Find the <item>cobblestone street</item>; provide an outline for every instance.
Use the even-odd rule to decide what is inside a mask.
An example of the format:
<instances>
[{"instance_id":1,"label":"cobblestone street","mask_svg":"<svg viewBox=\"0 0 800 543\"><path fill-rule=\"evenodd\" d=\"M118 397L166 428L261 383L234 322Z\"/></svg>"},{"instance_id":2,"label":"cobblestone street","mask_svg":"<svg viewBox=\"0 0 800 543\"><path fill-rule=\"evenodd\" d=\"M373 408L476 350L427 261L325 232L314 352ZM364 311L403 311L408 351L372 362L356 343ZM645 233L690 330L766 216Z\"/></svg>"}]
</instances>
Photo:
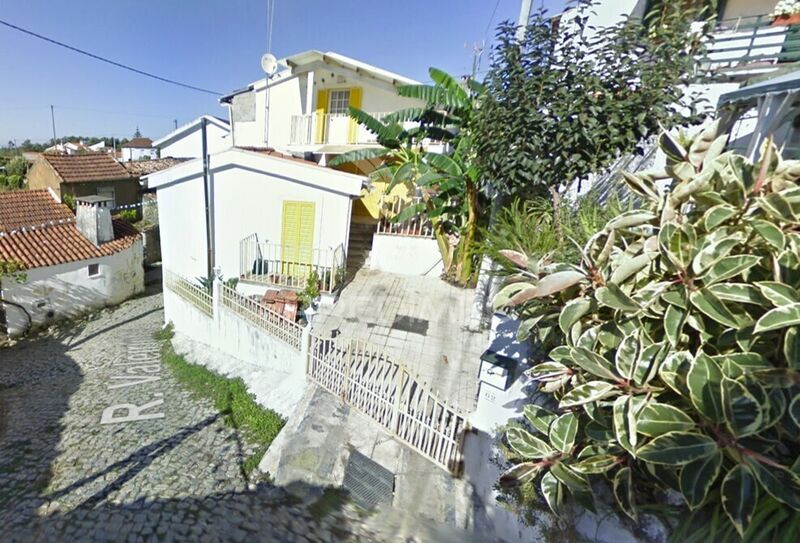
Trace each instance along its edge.
<instances>
[{"instance_id":1,"label":"cobblestone street","mask_svg":"<svg viewBox=\"0 0 800 543\"><path fill-rule=\"evenodd\" d=\"M300 499L269 483L247 484L241 462L253 449L237 431L225 425L211 403L194 397L184 390L157 358L158 344L152 337L163 325L160 292L149 291L147 295L69 326L0 349L0 539L4 541L311 541L374 540L363 528L354 509L335 500ZM323 489L307 488L300 495L320 496Z\"/></svg>"}]
</instances>

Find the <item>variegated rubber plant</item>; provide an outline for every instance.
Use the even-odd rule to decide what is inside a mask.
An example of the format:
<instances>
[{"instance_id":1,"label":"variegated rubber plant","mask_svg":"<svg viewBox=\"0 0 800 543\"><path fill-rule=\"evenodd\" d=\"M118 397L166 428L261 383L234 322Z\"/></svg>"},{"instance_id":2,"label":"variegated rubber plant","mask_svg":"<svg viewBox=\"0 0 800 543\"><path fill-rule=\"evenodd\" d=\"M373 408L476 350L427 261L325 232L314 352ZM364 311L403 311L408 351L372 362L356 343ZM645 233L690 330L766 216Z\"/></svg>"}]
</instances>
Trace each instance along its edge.
<instances>
[{"instance_id":1,"label":"variegated rubber plant","mask_svg":"<svg viewBox=\"0 0 800 543\"><path fill-rule=\"evenodd\" d=\"M537 484L548 504L556 511L567 493L582 499L591 491L591 477L609 477L620 510L637 519L636 488L663 486L679 491L690 508L713 505L723 509L740 534L745 534L760 496L770 495L787 507L800 511L800 202L800 161L783 161L769 139L761 149L761 159L755 164L725 149L725 136L716 137L716 124L692 138L661 134L660 145L668 157L665 171L624 174L625 181L641 205L614 218L583 247L581 265L561 264L512 251L502 253L520 270L499 293L494 304L521 318L520 340L535 339L550 356L527 372L554 401L552 410L532 404L525 407L526 424L511 426L506 435L514 466L501 478L501 484Z\"/></svg>"}]
</instances>

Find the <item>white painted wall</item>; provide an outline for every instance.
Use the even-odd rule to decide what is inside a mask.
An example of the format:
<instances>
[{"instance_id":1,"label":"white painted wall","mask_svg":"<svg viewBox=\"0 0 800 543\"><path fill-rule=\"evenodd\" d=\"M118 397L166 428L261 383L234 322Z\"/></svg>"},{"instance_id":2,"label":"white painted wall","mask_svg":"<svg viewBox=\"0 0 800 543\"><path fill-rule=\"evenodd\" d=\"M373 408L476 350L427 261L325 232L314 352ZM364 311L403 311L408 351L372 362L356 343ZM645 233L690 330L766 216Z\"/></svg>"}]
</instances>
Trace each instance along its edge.
<instances>
[{"instance_id":1,"label":"white painted wall","mask_svg":"<svg viewBox=\"0 0 800 543\"><path fill-rule=\"evenodd\" d=\"M767 15L772 12L778 1L779 0L727 0L722 18L723 20L730 19L734 19L740 17L748 17L762 15Z\"/></svg>"},{"instance_id":2,"label":"white painted wall","mask_svg":"<svg viewBox=\"0 0 800 543\"><path fill-rule=\"evenodd\" d=\"M198 158L202 157L202 139L200 122L198 124L176 139L160 146L160 156L163 158L167 157L182 158ZM206 135L208 154L215 154L231 147L231 139L228 131L212 123L206 123Z\"/></svg>"},{"instance_id":3,"label":"white painted wall","mask_svg":"<svg viewBox=\"0 0 800 543\"><path fill-rule=\"evenodd\" d=\"M123 147L121 150L121 159L124 161L136 161L149 158L150 159L158 158L158 148L152 148L148 149L140 148L127 148Z\"/></svg>"},{"instance_id":4,"label":"white painted wall","mask_svg":"<svg viewBox=\"0 0 800 543\"><path fill-rule=\"evenodd\" d=\"M376 234L373 238L373 244L370 256L370 269L405 275L439 277L443 272L443 264L436 240L427 238Z\"/></svg>"},{"instance_id":5,"label":"white painted wall","mask_svg":"<svg viewBox=\"0 0 800 543\"><path fill-rule=\"evenodd\" d=\"M28 270L26 279L22 284L10 279L3 279L3 298L24 306L32 318L34 328L46 326L60 318L74 318L91 310L118 304L144 290L143 249L141 240L137 240L130 248L106 257ZM27 318L19 308L5 304L9 333L14 336L24 333L27 328ZM90 264L99 264L99 274L90 278L88 268Z\"/></svg>"},{"instance_id":6,"label":"white painted wall","mask_svg":"<svg viewBox=\"0 0 800 543\"><path fill-rule=\"evenodd\" d=\"M207 258L205 205L202 174L158 189L157 196L162 258L163 267L188 278L204 277L207 275Z\"/></svg>"}]
</instances>

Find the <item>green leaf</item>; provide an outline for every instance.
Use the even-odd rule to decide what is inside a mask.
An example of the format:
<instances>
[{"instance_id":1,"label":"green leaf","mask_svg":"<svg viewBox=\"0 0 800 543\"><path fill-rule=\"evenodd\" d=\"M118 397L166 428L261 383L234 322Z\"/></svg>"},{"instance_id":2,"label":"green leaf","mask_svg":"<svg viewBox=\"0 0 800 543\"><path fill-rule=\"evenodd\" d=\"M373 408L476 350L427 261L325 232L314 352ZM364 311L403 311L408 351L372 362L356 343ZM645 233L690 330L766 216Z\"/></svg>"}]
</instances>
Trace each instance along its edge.
<instances>
[{"instance_id":1,"label":"green leaf","mask_svg":"<svg viewBox=\"0 0 800 543\"><path fill-rule=\"evenodd\" d=\"M592 308L593 302L591 299L585 298L578 298L567 302L561 312L559 318L559 326L564 334L568 334L571 327L583 317L589 313Z\"/></svg>"},{"instance_id":2,"label":"green leaf","mask_svg":"<svg viewBox=\"0 0 800 543\"><path fill-rule=\"evenodd\" d=\"M622 311L634 312L639 310L640 306L631 298L621 290L618 286L613 283L608 283L607 285L598 289L595 293L595 297L600 304Z\"/></svg>"},{"instance_id":3,"label":"green leaf","mask_svg":"<svg viewBox=\"0 0 800 543\"><path fill-rule=\"evenodd\" d=\"M783 352L788 367L800 371L800 328L794 327L787 330L784 337Z\"/></svg>"},{"instance_id":4,"label":"green leaf","mask_svg":"<svg viewBox=\"0 0 800 543\"><path fill-rule=\"evenodd\" d=\"M529 459L535 459L549 457L557 453L546 442L534 436L524 429L516 427L512 427L507 432L507 437L510 447L524 458Z\"/></svg>"},{"instance_id":5,"label":"green leaf","mask_svg":"<svg viewBox=\"0 0 800 543\"><path fill-rule=\"evenodd\" d=\"M752 470L761 486L775 499L783 503L796 510L800 510L800 477L796 474L785 468L777 465L765 465L749 457L745 457L745 461Z\"/></svg>"},{"instance_id":6,"label":"green leaf","mask_svg":"<svg viewBox=\"0 0 800 543\"><path fill-rule=\"evenodd\" d=\"M562 398L559 405L562 408L566 408L573 407L617 395L621 392L614 384L602 381L591 381L577 386L565 394Z\"/></svg>"},{"instance_id":7,"label":"green leaf","mask_svg":"<svg viewBox=\"0 0 800 543\"><path fill-rule=\"evenodd\" d=\"M671 262L680 269L684 269L688 268L697 251L697 236L693 227L687 223L679 227L669 228L663 227L658 239L667 251L667 255ZM668 234L668 240L661 239Z\"/></svg>"},{"instance_id":8,"label":"green leaf","mask_svg":"<svg viewBox=\"0 0 800 543\"><path fill-rule=\"evenodd\" d=\"M649 345L641 350L637 359L633 374L633 382L639 386L643 386L650 382L658 373L659 368L669 351L669 345L665 342L660 342Z\"/></svg>"},{"instance_id":9,"label":"green leaf","mask_svg":"<svg viewBox=\"0 0 800 543\"><path fill-rule=\"evenodd\" d=\"M719 367L715 361L703 353L698 353L697 357L693 360L687 377L687 385L692 403L701 413L714 422L724 422L724 414L722 403L721 384L723 376Z\"/></svg>"},{"instance_id":10,"label":"green leaf","mask_svg":"<svg viewBox=\"0 0 800 543\"><path fill-rule=\"evenodd\" d=\"M704 458L713 454L717 451L717 446L714 440L706 435L692 432L679 432L675 431L657 437L641 447L637 451L637 457L647 462L668 465L683 465L701 458Z\"/></svg>"},{"instance_id":11,"label":"green leaf","mask_svg":"<svg viewBox=\"0 0 800 543\"><path fill-rule=\"evenodd\" d=\"M632 174L622 170L622 177L629 189L640 197L653 201L660 201L660 192L656 184L649 177L639 174Z\"/></svg>"},{"instance_id":12,"label":"green leaf","mask_svg":"<svg viewBox=\"0 0 800 543\"><path fill-rule=\"evenodd\" d=\"M770 281L755 282L757 287L760 290L761 294L776 306L780 306L789 305L795 303L800 303L800 293L792 287L783 283Z\"/></svg>"},{"instance_id":13,"label":"green leaf","mask_svg":"<svg viewBox=\"0 0 800 543\"><path fill-rule=\"evenodd\" d=\"M606 472L615 466L618 462L617 457L609 454L602 454L583 458L570 466L575 471L582 474L600 474Z\"/></svg>"},{"instance_id":14,"label":"green leaf","mask_svg":"<svg viewBox=\"0 0 800 543\"><path fill-rule=\"evenodd\" d=\"M757 199L759 204L768 214L777 219L785 222L794 223L798 221L797 217L794 213L790 203L785 197L778 193L771 193L766 196Z\"/></svg>"},{"instance_id":15,"label":"green leaf","mask_svg":"<svg viewBox=\"0 0 800 543\"><path fill-rule=\"evenodd\" d=\"M533 288L524 290L512 297L508 305L513 307L529 301L536 298L540 298L557 293L577 284L586 278L584 274L580 272L569 270L571 271L562 271L553 273L544 277L537 282Z\"/></svg>"},{"instance_id":16,"label":"green leaf","mask_svg":"<svg viewBox=\"0 0 800 543\"><path fill-rule=\"evenodd\" d=\"M529 369L527 373L532 379L542 381L550 381L569 373L570 369L566 366L558 362L553 362L551 361L538 364Z\"/></svg>"},{"instance_id":17,"label":"green leaf","mask_svg":"<svg viewBox=\"0 0 800 543\"><path fill-rule=\"evenodd\" d=\"M723 508L741 537L748 528L753 516L758 498L758 486L752 471L746 465L738 464L728 472L723 481L721 489L721 500Z\"/></svg>"},{"instance_id":18,"label":"green leaf","mask_svg":"<svg viewBox=\"0 0 800 543\"><path fill-rule=\"evenodd\" d=\"M761 261L761 257L752 255L738 255L723 258L711 266L701 277L706 286L712 285L736 276L756 265Z\"/></svg>"},{"instance_id":19,"label":"green leaf","mask_svg":"<svg viewBox=\"0 0 800 543\"><path fill-rule=\"evenodd\" d=\"M694 306L704 314L714 320L730 328L738 328L740 324L733 313L730 310L722 301L709 291L705 289L701 289L690 293L690 300Z\"/></svg>"},{"instance_id":20,"label":"green leaf","mask_svg":"<svg viewBox=\"0 0 800 543\"><path fill-rule=\"evenodd\" d=\"M632 276L636 274L646 267L658 256L658 252L653 251L644 253L623 261L615 268L608 282L619 285Z\"/></svg>"},{"instance_id":21,"label":"green leaf","mask_svg":"<svg viewBox=\"0 0 800 543\"><path fill-rule=\"evenodd\" d=\"M636 408L641 406L642 401L638 399L635 406L634 401L632 396L620 396L615 401L613 405L613 418L615 437L618 443L626 450L634 455L637 442L636 415Z\"/></svg>"},{"instance_id":22,"label":"green leaf","mask_svg":"<svg viewBox=\"0 0 800 543\"><path fill-rule=\"evenodd\" d=\"M737 378L754 370L769 368L773 366L759 354L752 352L742 352L740 353L733 353L713 356L712 359L722 367L723 374L733 379Z\"/></svg>"},{"instance_id":23,"label":"green leaf","mask_svg":"<svg viewBox=\"0 0 800 543\"><path fill-rule=\"evenodd\" d=\"M501 487L508 487L520 485L532 480L544 468L541 464L533 462L524 462L513 466L502 474L499 479L499 483Z\"/></svg>"},{"instance_id":24,"label":"green leaf","mask_svg":"<svg viewBox=\"0 0 800 543\"><path fill-rule=\"evenodd\" d=\"M704 215L703 220L706 231L710 232L717 228L717 227L736 215L740 211L736 208L728 204L714 206L708 209Z\"/></svg>"},{"instance_id":25,"label":"green leaf","mask_svg":"<svg viewBox=\"0 0 800 543\"><path fill-rule=\"evenodd\" d=\"M577 434L579 421L578 416L573 413L567 413L558 417L552 424L549 431L549 439L550 443L563 453L567 453L573 448Z\"/></svg>"},{"instance_id":26,"label":"green leaf","mask_svg":"<svg viewBox=\"0 0 800 543\"><path fill-rule=\"evenodd\" d=\"M596 376L614 381L618 380L618 376L614 373L612 363L603 357L588 349L584 348L573 348L571 351L571 357L574 363Z\"/></svg>"},{"instance_id":27,"label":"green leaf","mask_svg":"<svg viewBox=\"0 0 800 543\"><path fill-rule=\"evenodd\" d=\"M717 478L719 474L723 456L720 450L716 450L711 455L696 460L687 464L682 468L680 476L680 483L681 491L687 503L691 509L695 509L701 505L705 500L711 487Z\"/></svg>"},{"instance_id":28,"label":"green leaf","mask_svg":"<svg viewBox=\"0 0 800 543\"><path fill-rule=\"evenodd\" d=\"M661 298L670 305L674 305L684 310L688 309L687 296L686 289L682 287L678 290L669 290L662 293Z\"/></svg>"},{"instance_id":29,"label":"green leaf","mask_svg":"<svg viewBox=\"0 0 800 543\"><path fill-rule=\"evenodd\" d=\"M760 403L742 382L722 376L722 402L727 426L734 436L741 437L754 434L760 429L763 422L763 415Z\"/></svg>"},{"instance_id":30,"label":"green leaf","mask_svg":"<svg viewBox=\"0 0 800 543\"><path fill-rule=\"evenodd\" d=\"M521 282L517 283L513 283L505 286L498 292L493 301L493 305L496 310L504 308L508 306L511 299L513 297L517 294L527 289L536 288L532 284L525 282Z\"/></svg>"},{"instance_id":31,"label":"green leaf","mask_svg":"<svg viewBox=\"0 0 800 543\"><path fill-rule=\"evenodd\" d=\"M685 321L686 313L676 306L672 305L668 305L664 315L664 328L665 334L670 344L673 348L677 347L683 327Z\"/></svg>"},{"instance_id":32,"label":"green leaf","mask_svg":"<svg viewBox=\"0 0 800 543\"><path fill-rule=\"evenodd\" d=\"M391 150L384 147L380 147L378 148L373 148L361 149L340 154L332 158L327 164L331 166L336 166L356 162L363 160L370 160L386 156Z\"/></svg>"},{"instance_id":33,"label":"green leaf","mask_svg":"<svg viewBox=\"0 0 800 543\"><path fill-rule=\"evenodd\" d=\"M543 434L547 436L551 424L557 417L557 415L551 411L535 404L527 404L524 408L524 416L534 428Z\"/></svg>"},{"instance_id":34,"label":"green leaf","mask_svg":"<svg viewBox=\"0 0 800 543\"><path fill-rule=\"evenodd\" d=\"M627 515L635 521L639 520L635 503L632 477L632 473L630 467L623 467L615 475L613 483L613 490L614 496L621 510Z\"/></svg>"},{"instance_id":35,"label":"green leaf","mask_svg":"<svg viewBox=\"0 0 800 543\"><path fill-rule=\"evenodd\" d=\"M685 431L690 430L695 427L695 423L686 413L671 405L652 401L645 404L638 416L636 426L637 431L650 437L655 437L673 431Z\"/></svg>"},{"instance_id":36,"label":"green leaf","mask_svg":"<svg viewBox=\"0 0 800 543\"><path fill-rule=\"evenodd\" d=\"M550 471L542 477L540 484L540 488L542 495L553 513L558 516L560 516L560 512L563 502L564 495L562 485Z\"/></svg>"},{"instance_id":37,"label":"green leaf","mask_svg":"<svg viewBox=\"0 0 800 543\"><path fill-rule=\"evenodd\" d=\"M587 479L582 475L575 472L561 462L559 462L552 465L550 472L563 484L572 491L585 491L591 489Z\"/></svg>"},{"instance_id":38,"label":"green leaf","mask_svg":"<svg viewBox=\"0 0 800 543\"><path fill-rule=\"evenodd\" d=\"M620 375L630 381L633 377L633 372L639 351L640 343L639 335L640 331L636 330L623 338L615 354L615 365Z\"/></svg>"},{"instance_id":39,"label":"green leaf","mask_svg":"<svg viewBox=\"0 0 800 543\"><path fill-rule=\"evenodd\" d=\"M753 220L750 224L759 235L772 246L779 250L783 250L786 243L786 238L782 230L773 223L765 220Z\"/></svg>"},{"instance_id":40,"label":"green leaf","mask_svg":"<svg viewBox=\"0 0 800 543\"><path fill-rule=\"evenodd\" d=\"M757 287L746 283L723 283L721 284L713 284L706 289L723 301L760 305L766 305L766 300Z\"/></svg>"},{"instance_id":41,"label":"green leaf","mask_svg":"<svg viewBox=\"0 0 800 543\"><path fill-rule=\"evenodd\" d=\"M692 262L692 268L696 275L700 275L707 269L727 256L741 241L740 235L726 235L721 229L705 238L700 249L695 256Z\"/></svg>"},{"instance_id":42,"label":"green leaf","mask_svg":"<svg viewBox=\"0 0 800 543\"><path fill-rule=\"evenodd\" d=\"M756 323L754 333L762 333L800 324L800 303L794 303L792 304L778 307L769 311L762 316Z\"/></svg>"},{"instance_id":43,"label":"green leaf","mask_svg":"<svg viewBox=\"0 0 800 543\"><path fill-rule=\"evenodd\" d=\"M687 351L679 351L671 353L667 356L659 369L659 376L667 385L680 395L689 396L689 391L687 385L687 377L692 364L693 356Z\"/></svg>"},{"instance_id":44,"label":"green leaf","mask_svg":"<svg viewBox=\"0 0 800 543\"><path fill-rule=\"evenodd\" d=\"M610 220L606 225L605 230L613 230L637 226L648 223L656 219L657 217L654 213L644 210L632 210L630 211L626 211Z\"/></svg>"}]
</instances>

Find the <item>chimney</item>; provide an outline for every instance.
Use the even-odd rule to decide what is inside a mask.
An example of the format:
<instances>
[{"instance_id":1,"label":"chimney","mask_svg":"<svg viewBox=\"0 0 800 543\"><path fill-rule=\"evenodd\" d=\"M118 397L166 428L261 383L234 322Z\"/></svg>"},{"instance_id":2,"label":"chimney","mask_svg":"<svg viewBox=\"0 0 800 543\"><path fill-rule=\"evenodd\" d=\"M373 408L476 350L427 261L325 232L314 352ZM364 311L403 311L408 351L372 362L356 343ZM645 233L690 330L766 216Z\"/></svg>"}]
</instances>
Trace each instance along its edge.
<instances>
[{"instance_id":1,"label":"chimney","mask_svg":"<svg viewBox=\"0 0 800 543\"><path fill-rule=\"evenodd\" d=\"M98 246L114 239L114 235L111 214L112 199L107 197L99 196L84 196L76 198L77 207L76 212L76 218L78 230L91 242Z\"/></svg>"}]
</instances>

